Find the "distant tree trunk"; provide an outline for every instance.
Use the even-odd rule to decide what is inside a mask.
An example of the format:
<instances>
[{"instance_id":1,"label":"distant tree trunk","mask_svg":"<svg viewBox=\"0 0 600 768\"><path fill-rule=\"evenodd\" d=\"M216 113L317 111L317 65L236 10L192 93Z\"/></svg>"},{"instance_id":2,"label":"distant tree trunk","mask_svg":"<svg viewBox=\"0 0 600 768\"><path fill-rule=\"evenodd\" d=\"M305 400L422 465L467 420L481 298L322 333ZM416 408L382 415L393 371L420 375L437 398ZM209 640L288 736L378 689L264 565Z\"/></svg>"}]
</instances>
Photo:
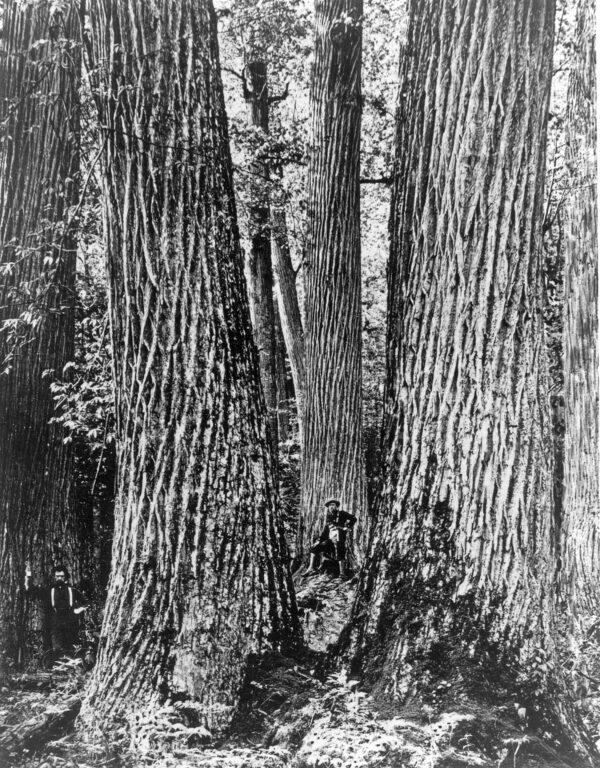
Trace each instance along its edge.
<instances>
[{"instance_id":1,"label":"distant tree trunk","mask_svg":"<svg viewBox=\"0 0 600 768\"><path fill-rule=\"evenodd\" d=\"M46 576L54 558L61 558L77 575L80 544L70 505L71 483L71 451L63 443L62 427L48 424L55 411L50 384L74 354L74 289L76 238L71 209L78 200L79 141L77 105L81 55L76 41L79 25L76 8L68 3L53 11L50 2L24 4L13 1L4 3L0 47L0 348L3 369L0 378L0 421L2 440L0 460L0 646L6 655L15 656L22 647L27 619L22 588L25 561L29 559L38 579Z\"/></svg>"},{"instance_id":2,"label":"distant tree trunk","mask_svg":"<svg viewBox=\"0 0 600 768\"><path fill-rule=\"evenodd\" d=\"M409 38L401 78L391 230L387 371L384 426L384 481L368 569L361 585L358 607L366 613L355 639L367 676L393 695L406 696L445 679L457 682L463 690L483 690L481 679L515 694L531 716L553 720L564 715L561 695L547 698L553 655L554 600L558 558L557 528L552 505L552 456L541 291L541 232L548 100L551 75L554 8L552 0L471 2L448 0L411 0Z\"/></svg>"},{"instance_id":3,"label":"distant tree trunk","mask_svg":"<svg viewBox=\"0 0 600 768\"><path fill-rule=\"evenodd\" d=\"M290 339L290 353L295 354L294 340L297 335L296 326L300 324L300 337L302 333L297 293L287 238L285 212L280 210L277 202L281 193L280 189L271 190L271 168L267 158L253 162L250 190L249 214L251 241L250 268L250 291L251 311L261 363L261 378L266 397L272 430L277 429L274 433L275 442L287 439L289 429L287 379L285 370L286 336ZM269 132L270 101L267 63L256 57L246 65L244 76L244 95L248 105L250 124L260 129L265 139ZM287 269L292 271L293 285L288 287L286 301L282 303L279 281L274 285L274 272ZM292 333L284 334L281 321L282 310L288 326L293 329ZM277 288L278 300L272 293ZM294 364L292 364L292 374L294 379ZM271 197L275 202L273 207L270 201Z\"/></svg>"},{"instance_id":4,"label":"distant tree trunk","mask_svg":"<svg viewBox=\"0 0 600 768\"><path fill-rule=\"evenodd\" d=\"M296 397L299 403L298 410L300 419L302 412L301 404L306 383L305 350L303 325L296 284L296 271L293 266L289 242L284 192L281 183L281 174L278 182L273 187L271 197L272 244L272 259L275 283L275 289L283 333L290 364Z\"/></svg>"},{"instance_id":5,"label":"distant tree trunk","mask_svg":"<svg viewBox=\"0 0 600 768\"><path fill-rule=\"evenodd\" d=\"M567 199L567 233L565 253L565 314L564 329L565 365L565 491L564 499L566 544L566 581L577 604L593 614L599 614L600 584L600 520L598 406L599 388L598 375L598 259L596 183L597 179L596 83L595 22L595 4L590 0L581 0L578 11L577 51L570 77L567 120L567 160L571 174L571 187Z\"/></svg>"},{"instance_id":6,"label":"distant tree trunk","mask_svg":"<svg viewBox=\"0 0 600 768\"><path fill-rule=\"evenodd\" d=\"M94 90L104 139L102 166L106 251L108 258L117 409L118 479L113 560L98 659L82 714L85 720L106 723L123 712L146 713L169 700L188 701L202 723L215 734L229 722L245 673L248 656L284 641L297 627L295 603L278 513L257 354L253 340L237 227L227 127L219 65L215 14L210 0L100 0L91 6L93 57L100 65Z\"/></svg>"},{"instance_id":7,"label":"distant tree trunk","mask_svg":"<svg viewBox=\"0 0 600 768\"><path fill-rule=\"evenodd\" d=\"M272 445L276 455L278 443L278 404L275 323L271 253L269 199L269 163L256 157L251 165L249 189L249 221L251 248L249 256L250 296L252 307L254 334L259 353L261 378L267 409ZM254 59L245 64L244 94L248 108L250 124L259 129L265 138L269 131L269 100L267 66L264 61Z\"/></svg>"},{"instance_id":8,"label":"distant tree trunk","mask_svg":"<svg viewBox=\"0 0 600 768\"><path fill-rule=\"evenodd\" d=\"M276 294L281 326L289 359L297 408L300 444L302 444L303 428L303 406L306 383L306 372L304 334L296 284L296 273L293 267L290 250L285 209L285 201L280 179L273 185L271 196L272 260Z\"/></svg>"},{"instance_id":9,"label":"distant tree trunk","mask_svg":"<svg viewBox=\"0 0 600 768\"><path fill-rule=\"evenodd\" d=\"M287 359L285 344L277 301L274 298L274 324L275 346L275 361L277 392L278 433L280 442L284 442L288 440L290 436L290 425L289 421L290 405L290 401L293 395L288 386Z\"/></svg>"},{"instance_id":10,"label":"distant tree trunk","mask_svg":"<svg viewBox=\"0 0 600 768\"><path fill-rule=\"evenodd\" d=\"M316 3L315 46L310 98L312 132L308 164L308 197L306 258L304 266L305 298L306 387L303 418L302 495L298 550L305 553L322 522L323 504L328 496L340 497L343 506L358 516L357 541L362 541L366 525L364 461L362 452L361 335L360 171L362 0L323 0Z\"/></svg>"}]
</instances>

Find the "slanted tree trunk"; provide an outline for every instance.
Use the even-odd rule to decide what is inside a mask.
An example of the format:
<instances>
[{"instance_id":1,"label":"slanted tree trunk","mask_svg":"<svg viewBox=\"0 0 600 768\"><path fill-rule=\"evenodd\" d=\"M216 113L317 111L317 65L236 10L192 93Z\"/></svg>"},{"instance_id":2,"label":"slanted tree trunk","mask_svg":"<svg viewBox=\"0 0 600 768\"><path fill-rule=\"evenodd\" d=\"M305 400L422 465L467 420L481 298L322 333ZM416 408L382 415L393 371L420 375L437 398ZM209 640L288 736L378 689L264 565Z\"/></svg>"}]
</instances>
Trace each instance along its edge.
<instances>
[{"instance_id":1,"label":"slanted tree trunk","mask_svg":"<svg viewBox=\"0 0 600 768\"><path fill-rule=\"evenodd\" d=\"M290 402L293 395L288 384L289 379L287 369L287 359L285 342L281 325L279 310L277 302L274 297L274 324L275 346L275 359L277 394L278 434L280 442L284 442L288 440L290 436L290 425L289 421L290 409Z\"/></svg>"},{"instance_id":2,"label":"slanted tree trunk","mask_svg":"<svg viewBox=\"0 0 600 768\"><path fill-rule=\"evenodd\" d=\"M360 179L362 0L324 0L316 3L315 46L310 98L312 128L308 164L308 199L306 256L304 265L305 293L306 390L304 399L302 473L302 496L298 550L305 553L323 521L324 503L328 496L339 496L343 507L358 516L357 541L362 541L366 524L364 463L362 453L361 332Z\"/></svg>"},{"instance_id":3,"label":"slanted tree trunk","mask_svg":"<svg viewBox=\"0 0 600 768\"><path fill-rule=\"evenodd\" d=\"M304 334L296 284L296 276L291 257L285 208L285 199L280 177L273 186L270 200L271 218L271 235L272 261L276 295L282 331L290 364L297 410L300 445L303 441L303 407L306 379Z\"/></svg>"},{"instance_id":4,"label":"slanted tree trunk","mask_svg":"<svg viewBox=\"0 0 600 768\"><path fill-rule=\"evenodd\" d=\"M79 25L75 7L66 2L54 10L50 2L23 4L12 0L4 4L0 45L0 306L0 428L2 436L0 464L0 647L6 655L15 656L22 650L27 619L22 587L26 559L41 579L50 568L54 557L60 558L76 573L80 544L70 506L71 480L71 452L63 443L62 428L48 424L55 411L50 385L54 374L61 377L63 366L72 358L74 342L74 287L76 239L72 208L77 203L79 165L77 99L80 71L80 54L76 41Z\"/></svg>"},{"instance_id":5,"label":"slanted tree trunk","mask_svg":"<svg viewBox=\"0 0 600 768\"><path fill-rule=\"evenodd\" d=\"M559 688L548 698L554 650L552 640L558 556L556 523L552 505L552 456L541 291L541 232L547 115L551 74L554 7L551 0L474 2L447 0L412 0L410 8L410 31L401 78L391 230L387 370L384 428L384 481L367 570L357 605L365 614L355 639L367 675L393 695L427 694L442 678L476 695L492 688L498 700L502 688L525 707L529 717L555 723L565 714Z\"/></svg>"},{"instance_id":6,"label":"slanted tree trunk","mask_svg":"<svg viewBox=\"0 0 600 768\"><path fill-rule=\"evenodd\" d=\"M259 353L261 378L267 409L272 445L276 454L278 442L278 401L275 323L271 250L269 200L269 165L259 156L252 162L250 170L248 217L251 243L249 258L249 270L250 280L249 291L252 310L254 334ZM269 96L266 62L252 58L245 66L244 95L248 106L249 122L266 137L269 131Z\"/></svg>"},{"instance_id":7,"label":"slanted tree trunk","mask_svg":"<svg viewBox=\"0 0 600 768\"><path fill-rule=\"evenodd\" d=\"M249 655L285 641L297 627L295 603L278 513L257 354L253 339L239 242L214 11L210 0L101 0L90 7L97 103L104 144L102 167L105 232L109 275L117 410L118 478L113 560L98 659L82 714L85 720L106 723L120 714L149 712L165 701L185 701L214 734L227 724L235 707Z\"/></svg>"},{"instance_id":8,"label":"slanted tree trunk","mask_svg":"<svg viewBox=\"0 0 600 768\"><path fill-rule=\"evenodd\" d=\"M570 77L567 120L567 160L571 174L571 187L567 200L567 233L565 255L564 371L565 375L565 485L564 506L566 541L565 581L577 605L587 613L598 614L600 593L600 503L599 483L600 465L598 434L598 260L596 183L597 173L595 14L595 4L588 0L581 0L578 11L576 55Z\"/></svg>"}]
</instances>

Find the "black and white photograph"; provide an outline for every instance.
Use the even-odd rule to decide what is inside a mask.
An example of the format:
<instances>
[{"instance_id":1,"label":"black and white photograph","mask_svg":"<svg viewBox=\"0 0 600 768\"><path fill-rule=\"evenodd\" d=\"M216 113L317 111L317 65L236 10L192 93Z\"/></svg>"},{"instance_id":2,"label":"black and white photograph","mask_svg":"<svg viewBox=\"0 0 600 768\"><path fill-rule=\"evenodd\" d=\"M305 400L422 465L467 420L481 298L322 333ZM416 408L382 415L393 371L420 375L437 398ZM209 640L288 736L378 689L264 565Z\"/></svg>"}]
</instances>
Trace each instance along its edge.
<instances>
[{"instance_id":1,"label":"black and white photograph","mask_svg":"<svg viewBox=\"0 0 600 768\"><path fill-rule=\"evenodd\" d=\"M596 0L0 0L0 768L600 768L600 483Z\"/></svg>"}]
</instances>

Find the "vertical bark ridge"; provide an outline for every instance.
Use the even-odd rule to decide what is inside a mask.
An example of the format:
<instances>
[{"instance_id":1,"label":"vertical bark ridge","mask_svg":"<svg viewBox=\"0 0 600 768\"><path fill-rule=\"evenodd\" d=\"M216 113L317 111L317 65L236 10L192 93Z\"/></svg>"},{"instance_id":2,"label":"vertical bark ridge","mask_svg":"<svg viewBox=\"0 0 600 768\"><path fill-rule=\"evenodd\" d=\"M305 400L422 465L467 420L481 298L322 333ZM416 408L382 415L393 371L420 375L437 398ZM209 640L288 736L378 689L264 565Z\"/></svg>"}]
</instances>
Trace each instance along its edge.
<instances>
[{"instance_id":1,"label":"vertical bark ridge","mask_svg":"<svg viewBox=\"0 0 600 768\"><path fill-rule=\"evenodd\" d=\"M600 569L600 497L599 484L600 462L598 435L598 258L596 185L597 169L595 5L587 0L579 3L577 23L577 54L569 80L567 123L567 161L571 175L572 186L568 200L568 231L565 254L565 305L564 328L565 370L565 546L566 562L565 577L568 587L577 604L593 614L598 612Z\"/></svg>"},{"instance_id":2,"label":"vertical bark ridge","mask_svg":"<svg viewBox=\"0 0 600 768\"><path fill-rule=\"evenodd\" d=\"M157 0L103 0L91 8L94 92L105 142L102 163L104 209L117 401L118 483L112 569L98 658L83 715L104 724L121 714L149 710L165 700L188 699L196 704L203 723L215 733L227 724L234 709L249 655L286 640L297 628L296 609L279 518L266 425L266 416L242 267L213 5L207 0L173 3Z\"/></svg>"},{"instance_id":3,"label":"vertical bark ridge","mask_svg":"<svg viewBox=\"0 0 600 768\"><path fill-rule=\"evenodd\" d=\"M304 268L305 292L306 391L304 400L302 478L302 502L298 552L306 552L322 521L323 505L328 496L339 496L343 506L357 515L356 538L358 555L364 542L367 520L364 460L362 452L361 345L362 324L361 318L360 193L361 60L362 38L362 0L325 0L316 4L314 61L310 96L312 131L308 164L308 199L306 256Z\"/></svg>"},{"instance_id":4,"label":"vertical bark ridge","mask_svg":"<svg viewBox=\"0 0 600 768\"><path fill-rule=\"evenodd\" d=\"M393 693L406 694L412 687L419 664L434 664L434 656L448 660L454 651L486 652L519 663L537 648L550 654L557 553L551 487L550 424L541 298L540 237L547 112L551 71L554 6L551 0L526 3L492 0L444 1L412 0L409 37L401 78L389 270L388 347L383 450L386 459L382 497L370 552L373 562L360 587L367 618L356 638L360 654L374 643L382 652L370 658L370 671L383 670L384 685Z\"/></svg>"},{"instance_id":5,"label":"vertical bark ridge","mask_svg":"<svg viewBox=\"0 0 600 768\"><path fill-rule=\"evenodd\" d=\"M74 288L76 239L72 208L78 201L78 93L80 70L77 9L68 3L62 10L53 10L48 2L26 5L10 1L4 5L0 57L0 265L0 352L3 368L0 378L0 417L3 444L0 461L0 580L3 596L0 612L0 646L10 656L23 646L26 617L22 588L25 560L29 560L38 578L44 578L54 559L63 559L77 577L80 549L77 524L70 508L71 478L71 451L62 441L61 426L48 424L55 411L50 385L53 373L61 377L63 366L74 356Z\"/></svg>"}]
</instances>

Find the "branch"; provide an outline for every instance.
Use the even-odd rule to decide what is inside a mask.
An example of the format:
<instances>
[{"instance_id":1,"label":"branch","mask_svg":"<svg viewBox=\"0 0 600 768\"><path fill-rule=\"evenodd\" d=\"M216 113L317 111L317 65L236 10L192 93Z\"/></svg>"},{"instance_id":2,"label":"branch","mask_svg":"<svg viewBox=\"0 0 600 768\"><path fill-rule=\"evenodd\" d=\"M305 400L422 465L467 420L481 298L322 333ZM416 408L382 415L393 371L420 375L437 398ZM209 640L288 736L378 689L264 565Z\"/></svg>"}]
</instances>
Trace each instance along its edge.
<instances>
[{"instance_id":1,"label":"branch","mask_svg":"<svg viewBox=\"0 0 600 768\"><path fill-rule=\"evenodd\" d=\"M276 96L270 96L268 99L268 103L271 104L279 102L284 100L288 97L289 93L289 80L285 85L284 91L280 94Z\"/></svg>"},{"instance_id":2,"label":"branch","mask_svg":"<svg viewBox=\"0 0 600 768\"><path fill-rule=\"evenodd\" d=\"M229 73L233 75L239 79L244 83L246 82L246 79L243 74L238 72L234 69L223 66L222 65L222 70Z\"/></svg>"},{"instance_id":3,"label":"branch","mask_svg":"<svg viewBox=\"0 0 600 768\"><path fill-rule=\"evenodd\" d=\"M373 178L360 178L360 184L377 184L379 183L384 184L391 184L393 180L393 176L383 176L385 177Z\"/></svg>"},{"instance_id":4,"label":"branch","mask_svg":"<svg viewBox=\"0 0 600 768\"><path fill-rule=\"evenodd\" d=\"M588 680L599 686L600 686L600 680L596 678L590 676L582 671L578 669L575 669L574 671Z\"/></svg>"}]
</instances>

